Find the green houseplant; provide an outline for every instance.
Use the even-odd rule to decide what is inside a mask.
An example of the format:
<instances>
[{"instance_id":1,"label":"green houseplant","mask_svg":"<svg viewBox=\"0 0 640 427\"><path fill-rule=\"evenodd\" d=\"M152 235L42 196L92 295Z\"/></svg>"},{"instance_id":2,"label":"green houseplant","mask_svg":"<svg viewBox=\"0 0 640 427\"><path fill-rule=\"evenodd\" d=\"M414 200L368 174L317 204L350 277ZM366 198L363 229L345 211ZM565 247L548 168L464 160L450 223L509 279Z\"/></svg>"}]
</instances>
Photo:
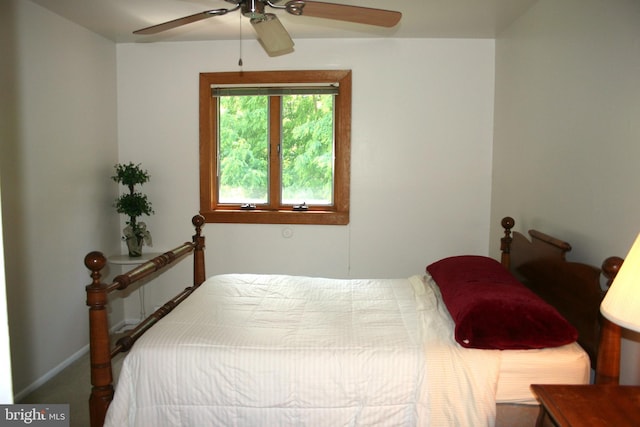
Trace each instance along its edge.
<instances>
[{"instance_id":1,"label":"green houseplant","mask_svg":"<svg viewBox=\"0 0 640 427\"><path fill-rule=\"evenodd\" d=\"M145 242L148 246L152 246L151 235L144 222L138 221L137 218L143 215L150 215L154 213L151 203L148 200L146 195L136 191L136 185L141 185L149 181L150 177L148 171L141 168L141 164L135 164L130 162L126 164L117 164L114 166L116 173L111 177L114 181L127 187L128 191L115 200L114 206L118 213L125 214L128 218L127 225L123 230L123 240L126 241L130 257L140 257L142 254L142 247Z\"/></svg>"}]
</instances>

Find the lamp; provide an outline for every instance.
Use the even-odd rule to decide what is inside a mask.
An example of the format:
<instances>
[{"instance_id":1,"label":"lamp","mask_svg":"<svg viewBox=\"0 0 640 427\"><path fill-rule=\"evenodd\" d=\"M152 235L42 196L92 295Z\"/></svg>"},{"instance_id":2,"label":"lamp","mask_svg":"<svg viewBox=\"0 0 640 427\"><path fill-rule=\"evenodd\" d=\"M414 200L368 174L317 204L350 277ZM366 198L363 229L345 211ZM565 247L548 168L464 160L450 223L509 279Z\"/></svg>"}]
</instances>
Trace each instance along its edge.
<instances>
[{"instance_id":1,"label":"lamp","mask_svg":"<svg viewBox=\"0 0 640 427\"><path fill-rule=\"evenodd\" d=\"M265 50L269 56L277 56L289 53L293 51L294 43L288 33L275 14L267 13L262 16L250 19L250 22L258 35L259 39Z\"/></svg>"},{"instance_id":2,"label":"lamp","mask_svg":"<svg viewBox=\"0 0 640 427\"><path fill-rule=\"evenodd\" d=\"M596 383L603 384L615 384L619 383L622 327L634 331L640 331L640 233L616 275L607 293L600 306L600 311L604 318L602 324L596 369Z\"/></svg>"},{"instance_id":3,"label":"lamp","mask_svg":"<svg viewBox=\"0 0 640 427\"><path fill-rule=\"evenodd\" d=\"M625 260L600 306L601 313L609 320L614 323L627 329L640 332L640 234L639 234Z\"/></svg>"}]
</instances>

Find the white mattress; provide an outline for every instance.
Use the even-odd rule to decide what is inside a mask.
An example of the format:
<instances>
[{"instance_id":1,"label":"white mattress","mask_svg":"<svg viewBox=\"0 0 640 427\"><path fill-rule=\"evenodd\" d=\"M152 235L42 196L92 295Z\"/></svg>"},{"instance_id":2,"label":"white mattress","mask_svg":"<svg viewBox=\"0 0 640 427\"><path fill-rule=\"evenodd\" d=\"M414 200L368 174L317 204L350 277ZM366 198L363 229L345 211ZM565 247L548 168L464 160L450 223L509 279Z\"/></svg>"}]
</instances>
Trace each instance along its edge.
<instances>
[{"instance_id":1,"label":"white mattress","mask_svg":"<svg viewBox=\"0 0 640 427\"><path fill-rule=\"evenodd\" d=\"M209 279L185 301L144 335L126 357L107 416L105 426L253 426L257 425L324 426L350 425L367 426L493 426L496 400L522 403L532 400L527 385L542 378L539 365L533 382L529 376L516 376L513 368L532 353L505 357L508 352L465 349L453 342L453 324L434 284L421 277L389 280L339 280L285 276L241 275L221 275ZM555 376L546 382L578 382L564 366L557 369L563 376L561 381ZM564 354L581 357L575 347ZM554 353L547 360L556 361L560 358Z\"/></svg>"},{"instance_id":2,"label":"white mattress","mask_svg":"<svg viewBox=\"0 0 640 427\"><path fill-rule=\"evenodd\" d=\"M502 352L501 363L496 398L498 403L534 404L538 403L530 389L529 384L585 384L589 382L590 376L590 361L586 352L576 343L563 346L538 350L511 350Z\"/></svg>"}]
</instances>

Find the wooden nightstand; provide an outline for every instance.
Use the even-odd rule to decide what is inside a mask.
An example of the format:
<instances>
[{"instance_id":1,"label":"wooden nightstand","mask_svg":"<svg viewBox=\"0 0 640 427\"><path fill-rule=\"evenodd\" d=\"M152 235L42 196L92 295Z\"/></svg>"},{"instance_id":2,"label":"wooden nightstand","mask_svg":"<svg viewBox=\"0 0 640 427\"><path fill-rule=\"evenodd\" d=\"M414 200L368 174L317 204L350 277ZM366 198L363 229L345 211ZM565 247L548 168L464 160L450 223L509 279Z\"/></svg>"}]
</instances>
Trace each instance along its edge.
<instances>
[{"instance_id":1,"label":"wooden nightstand","mask_svg":"<svg viewBox=\"0 0 640 427\"><path fill-rule=\"evenodd\" d=\"M538 398L541 404L540 413L537 420L536 427L542 427L547 416L559 427L595 427L604 426L609 427L640 426L640 386L596 385L532 385L531 388Z\"/></svg>"}]
</instances>

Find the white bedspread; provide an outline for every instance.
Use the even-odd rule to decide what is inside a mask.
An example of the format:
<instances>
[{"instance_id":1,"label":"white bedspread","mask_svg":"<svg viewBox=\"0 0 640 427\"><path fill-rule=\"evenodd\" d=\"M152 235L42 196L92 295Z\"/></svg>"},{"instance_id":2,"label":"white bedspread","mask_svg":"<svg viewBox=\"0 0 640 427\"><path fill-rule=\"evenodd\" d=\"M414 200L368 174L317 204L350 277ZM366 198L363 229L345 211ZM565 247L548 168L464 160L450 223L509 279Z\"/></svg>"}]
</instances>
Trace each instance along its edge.
<instances>
[{"instance_id":1,"label":"white bedspread","mask_svg":"<svg viewBox=\"0 0 640 427\"><path fill-rule=\"evenodd\" d=\"M220 275L208 280L184 302L143 336L125 359L105 426L252 426L492 426L495 415L495 393L500 359L499 352L462 349L453 340L453 324L433 285L416 276L409 279L385 280L339 280L284 276L246 275Z\"/></svg>"}]
</instances>

